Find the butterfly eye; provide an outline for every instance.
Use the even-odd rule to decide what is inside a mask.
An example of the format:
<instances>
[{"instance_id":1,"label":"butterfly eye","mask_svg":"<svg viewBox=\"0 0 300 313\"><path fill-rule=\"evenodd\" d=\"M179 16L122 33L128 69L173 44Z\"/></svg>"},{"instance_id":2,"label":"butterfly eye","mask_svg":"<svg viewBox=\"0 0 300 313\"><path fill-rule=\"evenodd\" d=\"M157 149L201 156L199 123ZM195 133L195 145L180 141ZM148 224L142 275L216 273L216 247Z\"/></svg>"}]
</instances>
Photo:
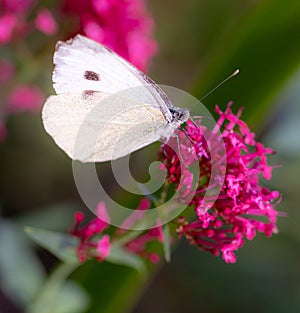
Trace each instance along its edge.
<instances>
[{"instance_id":1,"label":"butterfly eye","mask_svg":"<svg viewBox=\"0 0 300 313\"><path fill-rule=\"evenodd\" d=\"M173 121L177 121L184 122L188 119L190 115L189 116L189 111L187 109L175 108L169 108L170 111L172 115Z\"/></svg>"},{"instance_id":2,"label":"butterfly eye","mask_svg":"<svg viewBox=\"0 0 300 313\"><path fill-rule=\"evenodd\" d=\"M182 113L178 112L180 111L175 110L172 108L169 109L171 113L172 114L173 120L177 120L181 118L179 117L182 117Z\"/></svg>"}]
</instances>

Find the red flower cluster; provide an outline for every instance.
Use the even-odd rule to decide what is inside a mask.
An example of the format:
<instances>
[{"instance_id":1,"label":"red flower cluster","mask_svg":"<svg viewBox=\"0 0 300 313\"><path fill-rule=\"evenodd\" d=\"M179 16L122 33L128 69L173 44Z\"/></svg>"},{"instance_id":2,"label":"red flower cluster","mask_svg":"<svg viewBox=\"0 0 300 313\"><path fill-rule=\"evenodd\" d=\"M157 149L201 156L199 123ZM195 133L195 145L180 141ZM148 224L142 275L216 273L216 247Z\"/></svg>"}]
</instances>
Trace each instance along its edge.
<instances>
[{"instance_id":1,"label":"red flower cluster","mask_svg":"<svg viewBox=\"0 0 300 313\"><path fill-rule=\"evenodd\" d=\"M45 8L41 8L37 10L34 10L37 4L37 1L31 0L26 0L22 1L16 0L2 0L0 4L1 9L0 24L0 44L10 43L9 42L14 39L17 40L23 40L25 35L27 35L36 29L48 35L53 35L57 30L57 25L55 20L53 16L49 10Z\"/></svg>"},{"instance_id":2,"label":"red flower cluster","mask_svg":"<svg viewBox=\"0 0 300 313\"><path fill-rule=\"evenodd\" d=\"M104 230L108 227L108 224L102 220L98 218L93 219L93 220L81 228L80 225L84 220L84 215L82 212L78 212L75 214L74 225L70 233L74 236L80 239L80 243L77 250L78 259L83 262L90 257L96 257L100 261L106 258L109 253L110 246L109 239L108 235L103 235L103 237L96 242L92 239L96 235L102 234ZM100 214L105 214L105 208L103 203L99 203L97 210Z\"/></svg>"},{"instance_id":3,"label":"red flower cluster","mask_svg":"<svg viewBox=\"0 0 300 313\"><path fill-rule=\"evenodd\" d=\"M100 218L95 218L87 224L83 226L80 226L84 219L84 214L78 211L75 215L75 219L73 227L70 232L70 234L76 237L81 241L77 248L78 259L83 262L91 258L95 258L100 262L106 259L109 255L111 244L126 235L126 231L122 229L118 229L112 233L108 234L103 232L110 226ZM137 237L126 242L123 247L130 252L149 260L153 263L159 262L160 258L158 254L147 250L147 243L157 240L162 243L163 239L163 235L161 227L157 227L144 232ZM106 216L105 220L109 220L105 208L104 203L99 203L97 210L97 214L100 216ZM147 199L142 199L137 209L140 210L145 210L150 208L150 201ZM137 218L133 210L133 215L126 221L123 223L134 223L138 220L140 220L140 216Z\"/></svg>"},{"instance_id":4,"label":"red flower cluster","mask_svg":"<svg viewBox=\"0 0 300 313\"><path fill-rule=\"evenodd\" d=\"M221 253L226 263L232 263L237 262L235 252L243 246L245 239L252 240L258 232L263 232L267 237L277 232L276 221L279 214L274 207L281 197L277 191L272 191L260 185L259 179L262 177L268 180L271 178L272 167L267 163L267 155L274 153L272 149L266 148L260 143L255 141L254 135L240 118L242 109L236 115L231 111L230 103L224 113L217 107L215 108L220 117L212 130L202 125L200 119L196 122L189 120L181 130L176 130L177 138L171 137L173 143L163 144L160 153L164 168L167 172L167 181L170 186L174 184L179 203L185 203L196 212L197 218L191 221L191 210L187 208L181 217L177 221L177 232L180 237L184 236L192 244L217 256ZM102 237L100 241L94 241L95 235L102 234L108 225L97 218L89 224L78 230L78 225L84 217L79 214L76 218L76 222L72 234L80 238L81 243L78 249L79 259L83 261L88 257L96 257L92 249L98 249L97 259L102 260L108 255L109 242L114 241L127 231L120 229L116 231L109 237ZM154 240L163 241L163 230L159 227L147 231L131 241L126 243L125 248L131 252L147 258L156 263L159 259L157 254L147 252L147 242ZM142 211L134 212L124 223L126 229L144 217ZM190 165L199 164L200 172L196 184L196 189L192 185L195 180ZM149 199L143 199L137 209L146 210L150 209L150 203ZM219 191L216 195L209 191L217 186ZM171 147L175 148L179 138L179 152L175 152ZM218 168L215 177L211 174L214 166ZM215 179L212 185L210 179Z\"/></svg>"},{"instance_id":5,"label":"red flower cluster","mask_svg":"<svg viewBox=\"0 0 300 313\"><path fill-rule=\"evenodd\" d=\"M18 68L21 68L18 63L18 58L22 58L22 65L27 63L23 50L26 44L24 39L35 31L41 32L47 35L53 35L57 30L57 25L50 11L44 8L33 10L36 6L36 1L32 0L18 1L20 0L3 0L0 4L0 47L6 45L5 49L10 53L4 54L10 57L0 60L0 87L2 106L2 112L0 112L0 122L1 126L0 135L0 141L6 138L6 130L4 124L4 120L7 115L21 111L28 110L38 111L43 103L44 97L42 90L34 84L20 80L18 76L20 73ZM19 50L15 48L22 45L22 54L18 55ZM15 45L10 47L12 41ZM28 48L28 52L32 49Z\"/></svg>"},{"instance_id":6,"label":"red flower cluster","mask_svg":"<svg viewBox=\"0 0 300 313\"><path fill-rule=\"evenodd\" d=\"M89 0L85 1L77 0L64 0L64 12L67 14L74 14L78 17L80 22L75 33L82 33L88 37L102 43L116 52L142 70L145 71L149 62L157 50L157 45L152 34L154 24L146 9L145 4L143 0Z\"/></svg>"},{"instance_id":7,"label":"red flower cluster","mask_svg":"<svg viewBox=\"0 0 300 313\"><path fill-rule=\"evenodd\" d=\"M242 247L245 238L252 241L257 232L263 232L268 236L277 232L276 221L278 214L274 207L279 198L279 193L262 186L259 182L260 176L270 180L272 168L267 163L267 154L274 153L272 149L266 148L260 143L256 142L246 123L240 120L241 110L235 116L232 111L229 104L224 113L216 106L216 110L219 116L215 130L209 130L198 122L188 121L184 131L178 129L177 133L180 140L180 154L176 153L166 145L162 146L162 158L168 174L168 181L179 188L182 181L191 182L192 173L187 169L182 172L178 155L184 155L184 163L188 165L199 161L200 175L197 190L189 206L193 207L198 218L190 223L189 218L179 217L177 231L180 237L185 236L190 243L217 256L221 253L226 263L234 263L236 259L235 251ZM223 155L218 153L221 148L220 140L216 136L216 128L224 128L221 134L226 153L227 167L218 169L226 180L215 177L215 184L221 183L219 196L211 197L208 210L205 207L204 198L209 189L209 183L212 165L222 164ZM195 153L187 153L188 146L187 141L193 146ZM213 156L208 149L209 145L213 150ZM186 188L191 189L191 185Z\"/></svg>"}]
</instances>

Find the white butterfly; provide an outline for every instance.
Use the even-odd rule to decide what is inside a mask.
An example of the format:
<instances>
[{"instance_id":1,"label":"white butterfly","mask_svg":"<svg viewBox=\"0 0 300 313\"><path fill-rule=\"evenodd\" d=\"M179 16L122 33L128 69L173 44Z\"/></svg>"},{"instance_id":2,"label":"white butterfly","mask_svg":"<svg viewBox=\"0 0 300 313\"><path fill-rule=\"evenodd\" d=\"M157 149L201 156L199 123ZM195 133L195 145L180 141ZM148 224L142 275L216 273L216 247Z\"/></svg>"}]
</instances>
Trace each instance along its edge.
<instances>
[{"instance_id":1,"label":"white butterfly","mask_svg":"<svg viewBox=\"0 0 300 313\"><path fill-rule=\"evenodd\" d=\"M54 89L58 95L48 97L43 108L42 117L45 129L53 138L57 145L65 151L72 159L84 162L101 162L116 159L129 154L164 137L168 138L172 132L189 118L189 110L185 109L174 107L163 90L142 72L118 55L102 45L78 34L76 37L65 42L58 42L54 56L55 68L53 74Z\"/></svg>"}]
</instances>

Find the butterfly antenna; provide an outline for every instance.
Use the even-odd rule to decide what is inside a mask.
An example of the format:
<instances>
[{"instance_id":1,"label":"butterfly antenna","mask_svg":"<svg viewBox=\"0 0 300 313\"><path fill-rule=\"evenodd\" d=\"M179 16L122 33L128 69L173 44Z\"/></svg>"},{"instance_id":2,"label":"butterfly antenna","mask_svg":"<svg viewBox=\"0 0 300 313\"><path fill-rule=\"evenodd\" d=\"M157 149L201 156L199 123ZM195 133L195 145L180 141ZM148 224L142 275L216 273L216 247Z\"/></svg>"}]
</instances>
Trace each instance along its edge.
<instances>
[{"instance_id":1,"label":"butterfly antenna","mask_svg":"<svg viewBox=\"0 0 300 313\"><path fill-rule=\"evenodd\" d=\"M200 98L200 102L201 101L208 96L218 88L223 85L223 84L229 80L233 77L237 75L239 73L239 69L236 69L233 73L221 82L215 87L207 93L202 97Z\"/></svg>"}]
</instances>

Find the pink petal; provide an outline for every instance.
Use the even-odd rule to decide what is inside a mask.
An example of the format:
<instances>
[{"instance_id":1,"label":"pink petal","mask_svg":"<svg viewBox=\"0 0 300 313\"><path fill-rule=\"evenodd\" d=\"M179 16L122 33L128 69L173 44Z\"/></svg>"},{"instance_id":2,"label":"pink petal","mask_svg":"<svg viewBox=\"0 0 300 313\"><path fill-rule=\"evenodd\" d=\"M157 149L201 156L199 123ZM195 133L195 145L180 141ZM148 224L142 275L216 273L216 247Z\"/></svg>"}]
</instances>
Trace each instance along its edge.
<instances>
[{"instance_id":1,"label":"pink petal","mask_svg":"<svg viewBox=\"0 0 300 313\"><path fill-rule=\"evenodd\" d=\"M14 89L9 97L8 102L6 109L7 112L12 113L23 111L39 111L45 98L42 92L38 87L29 85L19 85Z\"/></svg>"},{"instance_id":2,"label":"pink petal","mask_svg":"<svg viewBox=\"0 0 300 313\"><path fill-rule=\"evenodd\" d=\"M35 22L36 28L47 35L52 35L56 33L57 31L57 24L54 18L51 13L48 9L42 9L38 14L35 20Z\"/></svg>"},{"instance_id":3,"label":"pink petal","mask_svg":"<svg viewBox=\"0 0 300 313\"><path fill-rule=\"evenodd\" d=\"M0 18L0 44L2 43L6 43L10 41L12 36L13 29L14 29L17 23L16 17L12 14L8 14L1 17Z\"/></svg>"},{"instance_id":4,"label":"pink petal","mask_svg":"<svg viewBox=\"0 0 300 313\"><path fill-rule=\"evenodd\" d=\"M97 249L98 255L102 260L108 257L110 250L110 239L108 235L105 235L98 241L97 245Z\"/></svg>"}]
</instances>

